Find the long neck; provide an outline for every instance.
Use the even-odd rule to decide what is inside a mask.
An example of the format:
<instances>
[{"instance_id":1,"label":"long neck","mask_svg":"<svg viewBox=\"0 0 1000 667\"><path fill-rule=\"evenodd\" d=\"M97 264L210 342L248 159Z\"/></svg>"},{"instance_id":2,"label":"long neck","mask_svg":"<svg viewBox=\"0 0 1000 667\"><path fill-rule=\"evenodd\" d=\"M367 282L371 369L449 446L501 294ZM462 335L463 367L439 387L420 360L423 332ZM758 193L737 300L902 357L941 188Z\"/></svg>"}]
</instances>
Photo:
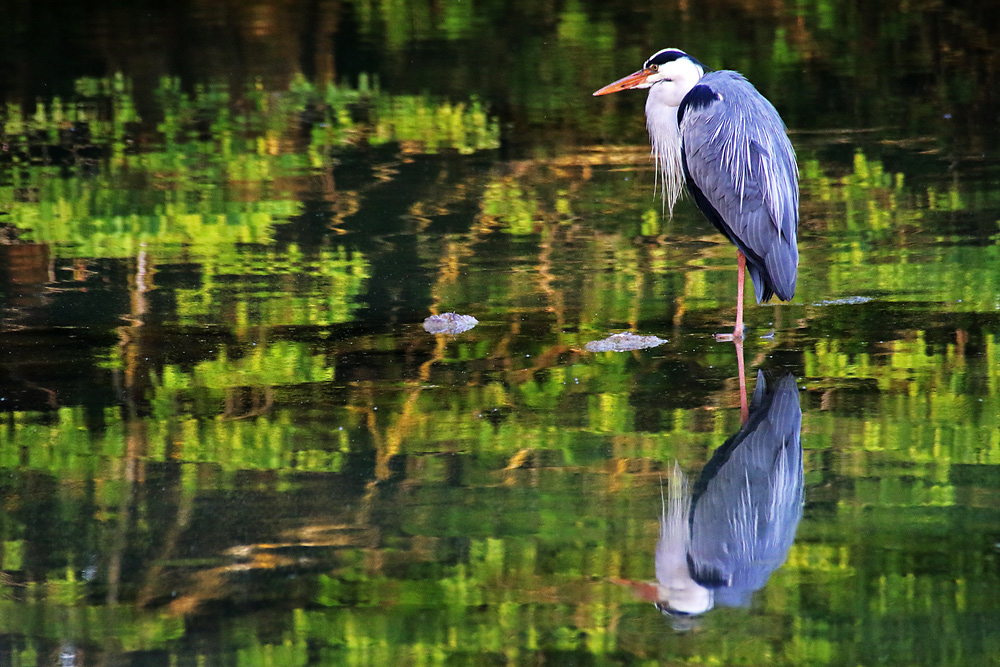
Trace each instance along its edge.
<instances>
[{"instance_id":1,"label":"long neck","mask_svg":"<svg viewBox=\"0 0 1000 667\"><path fill-rule=\"evenodd\" d=\"M659 599L667 601L670 607L678 611L697 614L703 613L713 607L713 593L693 580L688 564L688 554L691 544L690 510L692 497L688 482L676 462L669 482L667 498L660 521L660 532L655 551L655 569Z\"/></svg>"},{"instance_id":2,"label":"long neck","mask_svg":"<svg viewBox=\"0 0 1000 667\"><path fill-rule=\"evenodd\" d=\"M673 207L682 194L684 187L684 178L681 157L681 143L677 117L678 107L669 105L663 97L666 92L666 87L654 85L650 88L646 104L647 127L652 145L652 154L656 163L657 180L659 181L664 205L672 217Z\"/></svg>"}]
</instances>

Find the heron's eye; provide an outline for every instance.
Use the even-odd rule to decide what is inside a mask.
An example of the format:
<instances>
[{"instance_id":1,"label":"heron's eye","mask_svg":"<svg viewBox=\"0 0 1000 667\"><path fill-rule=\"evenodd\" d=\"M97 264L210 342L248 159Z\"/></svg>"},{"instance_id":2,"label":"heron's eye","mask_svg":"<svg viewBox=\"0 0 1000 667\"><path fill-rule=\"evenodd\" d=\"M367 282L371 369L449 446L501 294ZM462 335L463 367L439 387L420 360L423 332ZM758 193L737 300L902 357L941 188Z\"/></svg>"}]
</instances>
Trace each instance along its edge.
<instances>
[{"instance_id":1,"label":"heron's eye","mask_svg":"<svg viewBox=\"0 0 1000 667\"><path fill-rule=\"evenodd\" d=\"M657 72L658 70L658 65L656 64L652 64L649 66L649 70L652 72Z\"/></svg>"}]
</instances>

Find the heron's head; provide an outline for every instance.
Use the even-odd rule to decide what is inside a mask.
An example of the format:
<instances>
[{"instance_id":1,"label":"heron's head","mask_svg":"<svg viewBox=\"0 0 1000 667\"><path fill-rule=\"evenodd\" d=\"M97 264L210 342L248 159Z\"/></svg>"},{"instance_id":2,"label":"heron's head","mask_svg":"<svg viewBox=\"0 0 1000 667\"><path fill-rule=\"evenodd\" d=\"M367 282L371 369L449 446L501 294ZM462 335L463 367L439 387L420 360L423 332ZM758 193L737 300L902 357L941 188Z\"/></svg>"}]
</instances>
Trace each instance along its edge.
<instances>
[{"instance_id":1,"label":"heron's head","mask_svg":"<svg viewBox=\"0 0 1000 667\"><path fill-rule=\"evenodd\" d=\"M656 53L644 63L643 68L608 85L594 92L594 97L632 89L643 89L655 87L656 94L666 105L675 107L679 106L684 97L698 82L705 75L705 68L700 62L679 49L667 48Z\"/></svg>"},{"instance_id":2,"label":"heron's head","mask_svg":"<svg viewBox=\"0 0 1000 667\"><path fill-rule=\"evenodd\" d=\"M714 606L714 595L712 590L696 583L692 578L687 581L676 581L670 582L670 587L660 584L657 588L660 598L653 604L661 613L673 616L694 616L706 613Z\"/></svg>"}]
</instances>

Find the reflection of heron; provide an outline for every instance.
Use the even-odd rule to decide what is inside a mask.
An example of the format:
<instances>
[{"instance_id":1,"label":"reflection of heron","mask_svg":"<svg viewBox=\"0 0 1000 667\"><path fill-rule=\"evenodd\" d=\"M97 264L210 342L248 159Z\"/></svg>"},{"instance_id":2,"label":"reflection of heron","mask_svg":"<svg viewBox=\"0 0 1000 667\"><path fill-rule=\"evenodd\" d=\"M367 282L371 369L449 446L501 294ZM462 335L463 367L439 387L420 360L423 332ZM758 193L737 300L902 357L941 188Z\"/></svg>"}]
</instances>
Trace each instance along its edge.
<instances>
[{"instance_id":1,"label":"reflection of heron","mask_svg":"<svg viewBox=\"0 0 1000 667\"><path fill-rule=\"evenodd\" d=\"M691 501L689 563L693 579L701 585L714 591L716 601L729 606L749 604L751 593L763 587L772 572L784 562L791 547L802 512L803 492L803 470L800 438L801 414L795 378L789 374L778 380L773 388L768 387L762 373L758 373L757 385L751 402L749 419L738 432L713 454L694 487Z\"/></svg>"},{"instance_id":2,"label":"reflection of heron","mask_svg":"<svg viewBox=\"0 0 1000 667\"><path fill-rule=\"evenodd\" d=\"M751 594L765 585L771 573L783 563L792 544L802 511L803 491L802 453L800 440L801 414L795 378L790 373L768 383L760 372L747 419L739 431L716 450L692 489L676 465L668 485L668 498L663 509L655 557L656 585L627 582L640 596L654 602L661 611L675 615L703 614L717 604L740 607L749 603Z\"/></svg>"},{"instance_id":3,"label":"reflection of heron","mask_svg":"<svg viewBox=\"0 0 1000 667\"><path fill-rule=\"evenodd\" d=\"M647 124L666 205L672 210L686 182L688 190L709 221L738 248L738 289L737 320L733 335L717 337L742 339L744 267L751 273L758 303L769 300L774 294L786 301L793 297L797 275L798 175L794 152L778 112L741 74L726 70L711 72L696 60L678 49L663 49L649 58L641 69L594 92L595 97L628 89L649 89L646 105Z\"/></svg>"}]
</instances>

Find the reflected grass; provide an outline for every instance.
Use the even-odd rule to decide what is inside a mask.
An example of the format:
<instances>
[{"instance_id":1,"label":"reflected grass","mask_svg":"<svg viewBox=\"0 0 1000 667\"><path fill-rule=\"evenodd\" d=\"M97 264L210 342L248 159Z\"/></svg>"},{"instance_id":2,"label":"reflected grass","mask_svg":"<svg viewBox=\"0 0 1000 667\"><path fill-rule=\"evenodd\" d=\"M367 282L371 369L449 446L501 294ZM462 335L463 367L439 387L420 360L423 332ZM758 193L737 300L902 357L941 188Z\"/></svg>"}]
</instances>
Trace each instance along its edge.
<instances>
[{"instance_id":1,"label":"reflected grass","mask_svg":"<svg viewBox=\"0 0 1000 667\"><path fill-rule=\"evenodd\" d=\"M113 121L94 135L123 143L90 162L32 158L31 142L64 145L44 124L85 122L52 103L5 164L0 191L24 240L52 248L5 274L6 341L23 351L10 370L7 395L20 401L0 425L0 467L7 471L2 531L6 632L26 638L21 660L28 665L56 641L76 641L102 652L165 650L173 656L204 655L186 644L209 621L240 661L398 663L556 660L779 664L960 663L964 655L989 656L997 641L977 621L993 614L996 467L1000 462L1000 356L996 343L996 241L979 233L994 199L959 180L912 176L863 151L829 162L818 149L803 159L802 288L792 304L749 309L750 326L776 335L746 343L751 366L789 366L801 376L807 503L798 544L750 609L719 610L684 634L608 580L652 578L662 473L674 463L696 469L740 427L733 350L710 342L733 301L732 253L686 205L665 220L644 147L504 163L465 150L493 150L494 124L472 100L466 105L306 85L275 95L255 85L242 101L220 88L185 89L169 80L161 87L164 121L155 130ZM90 398L68 399L34 334L56 331L77 357ZM95 326L105 337L75 341L86 325L57 316L100 285L114 302ZM621 329L668 339L648 352L588 354L585 343ZM429 336L418 326L428 312L474 313L481 324L460 336ZM125 135L147 130L155 139L130 149ZM99 95L127 95L110 83Z\"/></svg>"}]
</instances>

